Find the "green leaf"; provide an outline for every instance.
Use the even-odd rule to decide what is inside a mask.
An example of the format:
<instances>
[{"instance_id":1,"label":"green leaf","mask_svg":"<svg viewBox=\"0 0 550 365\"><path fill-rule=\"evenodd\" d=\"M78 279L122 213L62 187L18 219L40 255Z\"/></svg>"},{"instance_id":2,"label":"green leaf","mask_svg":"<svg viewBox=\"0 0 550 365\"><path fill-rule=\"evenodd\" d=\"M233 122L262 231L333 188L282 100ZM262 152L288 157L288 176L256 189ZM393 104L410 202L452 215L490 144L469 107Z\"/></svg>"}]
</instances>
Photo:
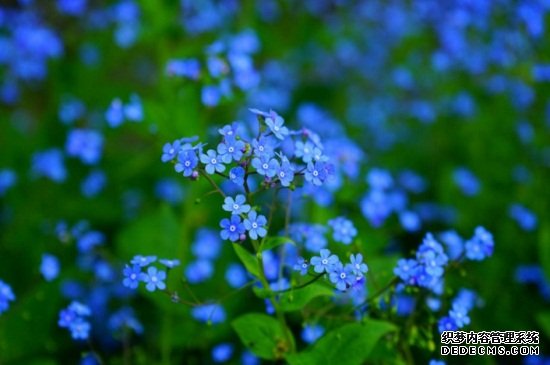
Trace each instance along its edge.
<instances>
[{"instance_id":1,"label":"green leaf","mask_svg":"<svg viewBox=\"0 0 550 365\"><path fill-rule=\"evenodd\" d=\"M320 283L313 283L309 285L299 289L289 291L281 294L279 299L280 305L281 310L286 311L293 311L301 309L305 306L312 300L317 297L322 296L332 296L334 290Z\"/></svg>"},{"instance_id":2,"label":"green leaf","mask_svg":"<svg viewBox=\"0 0 550 365\"><path fill-rule=\"evenodd\" d=\"M289 354L286 359L290 365L307 365L324 363L328 364L351 365L360 365L366 361L378 342L383 336L397 330L394 325L388 322L373 320L367 320L361 323L354 323L345 325L329 332L316 342L312 347L305 351L295 354Z\"/></svg>"},{"instance_id":3,"label":"green leaf","mask_svg":"<svg viewBox=\"0 0 550 365\"><path fill-rule=\"evenodd\" d=\"M546 312L541 312L537 314L536 319L539 325L542 329L547 337L550 338L550 311L544 311Z\"/></svg>"},{"instance_id":4,"label":"green leaf","mask_svg":"<svg viewBox=\"0 0 550 365\"><path fill-rule=\"evenodd\" d=\"M232 245L235 252L247 270L249 272L256 277L259 277L259 270L258 261L254 255L253 255L243 247L239 244L234 243Z\"/></svg>"},{"instance_id":5,"label":"green leaf","mask_svg":"<svg viewBox=\"0 0 550 365\"><path fill-rule=\"evenodd\" d=\"M290 349L294 347L294 343L289 343L285 336L285 330L277 320L267 315L259 313L250 313L239 317L232 322L232 326L245 346L257 356L264 359L270 360L283 358L285 354ZM289 338L293 341L292 335L287 331Z\"/></svg>"},{"instance_id":6,"label":"green leaf","mask_svg":"<svg viewBox=\"0 0 550 365\"><path fill-rule=\"evenodd\" d=\"M539 256L541 261L541 265L543 268L547 278L550 278L550 224L543 224L540 229L538 244L539 252Z\"/></svg>"},{"instance_id":7,"label":"green leaf","mask_svg":"<svg viewBox=\"0 0 550 365\"><path fill-rule=\"evenodd\" d=\"M296 243L290 238L282 236L278 236L274 237L267 237L263 242L261 246L259 251L261 252L272 249L281 245L288 244L286 243L296 246Z\"/></svg>"}]
</instances>

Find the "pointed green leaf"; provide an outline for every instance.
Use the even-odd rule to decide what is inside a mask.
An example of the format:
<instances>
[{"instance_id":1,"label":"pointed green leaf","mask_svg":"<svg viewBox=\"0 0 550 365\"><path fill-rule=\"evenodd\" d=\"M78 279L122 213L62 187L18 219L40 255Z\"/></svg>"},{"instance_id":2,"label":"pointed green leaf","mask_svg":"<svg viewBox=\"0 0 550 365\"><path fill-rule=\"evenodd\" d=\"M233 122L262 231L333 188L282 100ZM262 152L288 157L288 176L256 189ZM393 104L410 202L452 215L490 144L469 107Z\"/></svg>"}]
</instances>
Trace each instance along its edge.
<instances>
[{"instance_id":1,"label":"pointed green leaf","mask_svg":"<svg viewBox=\"0 0 550 365\"><path fill-rule=\"evenodd\" d=\"M258 262L255 256L253 255L238 243L231 244L235 252L249 273L250 273L256 277L259 277L259 269Z\"/></svg>"},{"instance_id":2,"label":"pointed green leaf","mask_svg":"<svg viewBox=\"0 0 550 365\"><path fill-rule=\"evenodd\" d=\"M281 294L279 299L280 305L281 310L286 311L293 311L301 309L307 305L310 301L317 297L324 296L332 296L335 291L331 288L326 286L321 283L316 282L309 285L299 289L289 291Z\"/></svg>"},{"instance_id":3,"label":"pointed green leaf","mask_svg":"<svg viewBox=\"0 0 550 365\"><path fill-rule=\"evenodd\" d=\"M392 323L375 320L368 320L361 323L354 323L345 325L329 332L316 342L312 347L305 351L295 354L289 354L286 359L290 365L297 365L328 364L351 365L359 365L364 363L368 359L371 352L382 337L396 330L396 327Z\"/></svg>"},{"instance_id":4,"label":"pointed green leaf","mask_svg":"<svg viewBox=\"0 0 550 365\"><path fill-rule=\"evenodd\" d=\"M288 244L296 245L294 241L290 238L282 236L278 236L276 237L267 237L263 242L260 248L260 252L261 252L275 248L281 245Z\"/></svg>"}]
</instances>

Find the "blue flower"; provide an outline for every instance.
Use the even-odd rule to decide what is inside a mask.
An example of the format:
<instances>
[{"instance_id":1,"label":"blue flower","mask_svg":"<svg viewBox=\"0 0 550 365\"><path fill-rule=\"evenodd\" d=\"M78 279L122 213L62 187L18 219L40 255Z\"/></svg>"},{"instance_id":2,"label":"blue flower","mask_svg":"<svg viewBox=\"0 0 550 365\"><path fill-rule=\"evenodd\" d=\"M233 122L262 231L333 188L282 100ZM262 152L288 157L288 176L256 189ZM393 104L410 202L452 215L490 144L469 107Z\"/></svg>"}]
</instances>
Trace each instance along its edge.
<instances>
[{"instance_id":1,"label":"blue flower","mask_svg":"<svg viewBox=\"0 0 550 365\"><path fill-rule=\"evenodd\" d=\"M178 139L172 143L166 143L163 147L163 152L161 158L162 162L167 162L172 160L177 157L179 153L181 150L181 143Z\"/></svg>"},{"instance_id":2,"label":"blue flower","mask_svg":"<svg viewBox=\"0 0 550 365\"><path fill-rule=\"evenodd\" d=\"M212 349L212 357L213 361L217 363L226 362L230 360L233 354L234 349L232 344L228 343L223 343L216 346Z\"/></svg>"},{"instance_id":3,"label":"blue flower","mask_svg":"<svg viewBox=\"0 0 550 365\"><path fill-rule=\"evenodd\" d=\"M464 195L469 196L473 196L477 195L480 189L480 183L477 177L469 170L465 168L458 168L454 171L453 178L455 183L461 190Z\"/></svg>"},{"instance_id":4,"label":"blue flower","mask_svg":"<svg viewBox=\"0 0 550 365\"><path fill-rule=\"evenodd\" d=\"M89 307L79 302L73 301L68 307L60 311L59 316L58 324L60 327L69 329L71 333L72 338L76 340L84 340L88 339L91 326L89 322L83 317L87 317L91 315L91 311Z\"/></svg>"},{"instance_id":5,"label":"blue flower","mask_svg":"<svg viewBox=\"0 0 550 365\"><path fill-rule=\"evenodd\" d=\"M5 281L0 280L0 314L6 311L9 307L9 302L15 300L15 296L10 286L4 282Z\"/></svg>"},{"instance_id":6,"label":"blue flower","mask_svg":"<svg viewBox=\"0 0 550 365\"><path fill-rule=\"evenodd\" d=\"M133 330L136 334L143 334L143 327L142 325L135 316L133 309L129 307L123 307L111 315L108 321L108 327L111 331L115 332L122 331L126 331L129 329Z\"/></svg>"},{"instance_id":7,"label":"blue flower","mask_svg":"<svg viewBox=\"0 0 550 365\"><path fill-rule=\"evenodd\" d=\"M74 340L85 340L89 338L89 333L91 329L91 326L89 322L77 317L74 321L72 321L69 327L70 332L71 330L71 335Z\"/></svg>"},{"instance_id":8,"label":"blue flower","mask_svg":"<svg viewBox=\"0 0 550 365\"><path fill-rule=\"evenodd\" d=\"M279 139L283 140L289 133L288 128L284 126L284 119L275 112L271 110L269 114L265 119L266 124L270 129L273 134Z\"/></svg>"},{"instance_id":9,"label":"blue flower","mask_svg":"<svg viewBox=\"0 0 550 365\"><path fill-rule=\"evenodd\" d=\"M185 77L190 79L197 80L200 75L200 64L198 60L194 59L173 59L169 60L166 66L166 73L171 76Z\"/></svg>"},{"instance_id":10,"label":"blue flower","mask_svg":"<svg viewBox=\"0 0 550 365\"><path fill-rule=\"evenodd\" d=\"M326 164L322 162L311 163L311 162L307 164L307 169L305 173L305 177L306 181L310 182L314 185L319 186L326 180L327 176Z\"/></svg>"},{"instance_id":11,"label":"blue flower","mask_svg":"<svg viewBox=\"0 0 550 365\"><path fill-rule=\"evenodd\" d=\"M458 330L458 327L453 318L449 317L450 316L446 316L442 318L441 318L438 323L438 329L440 333L444 332L445 331L454 331Z\"/></svg>"},{"instance_id":12,"label":"blue flower","mask_svg":"<svg viewBox=\"0 0 550 365\"><path fill-rule=\"evenodd\" d=\"M216 106L218 105L221 98L221 92L219 87L212 85L205 85L201 90L201 100L203 104L203 105L211 107Z\"/></svg>"},{"instance_id":13,"label":"blue flower","mask_svg":"<svg viewBox=\"0 0 550 365\"><path fill-rule=\"evenodd\" d=\"M397 262L397 266L394 269L394 274L398 277L405 282L409 282L414 276L417 272L416 268L418 267L418 262L413 259L401 259Z\"/></svg>"},{"instance_id":14,"label":"blue flower","mask_svg":"<svg viewBox=\"0 0 550 365\"><path fill-rule=\"evenodd\" d=\"M192 317L201 322L215 324L224 322L226 318L225 310L221 305L217 304L206 304L194 307L191 311Z\"/></svg>"},{"instance_id":15,"label":"blue flower","mask_svg":"<svg viewBox=\"0 0 550 365\"><path fill-rule=\"evenodd\" d=\"M327 249L320 249L320 256L315 256L311 258L310 262L314 267L314 272L321 273L325 272L330 273L337 263L338 264L340 261L336 255L331 255L331 252Z\"/></svg>"},{"instance_id":16,"label":"blue flower","mask_svg":"<svg viewBox=\"0 0 550 365\"><path fill-rule=\"evenodd\" d=\"M199 259L199 260L189 263L185 270L185 276L190 283L195 284L200 283L211 278L213 274L214 270L212 263L208 260L203 259Z\"/></svg>"},{"instance_id":17,"label":"blue flower","mask_svg":"<svg viewBox=\"0 0 550 365\"><path fill-rule=\"evenodd\" d=\"M222 207L225 211L230 212L234 215L239 214L244 214L249 212L251 208L249 204L245 204L246 200L245 195L240 194L233 198L228 196L224 199L224 203Z\"/></svg>"},{"instance_id":18,"label":"blue flower","mask_svg":"<svg viewBox=\"0 0 550 365\"><path fill-rule=\"evenodd\" d=\"M454 303L451 310L449 312L449 316L453 319L456 324L458 328L462 328L464 326L469 324L470 323L470 319L468 316L468 310L459 303Z\"/></svg>"},{"instance_id":19,"label":"blue flower","mask_svg":"<svg viewBox=\"0 0 550 365\"><path fill-rule=\"evenodd\" d=\"M244 181L245 171L243 167L238 166L233 168L232 168L229 173L229 179L234 183L237 185L242 186L244 185Z\"/></svg>"},{"instance_id":20,"label":"blue flower","mask_svg":"<svg viewBox=\"0 0 550 365\"><path fill-rule=\"evenodd\" d=\"M54 256L50 254L43 254L41 263L40 267L40 271L42 275L46 281L51 281L55 279L59 275L60 267L59 260Z\"/></svg>"},{"instance_id":21,"label":"blue flower","mask_svg":"<svg viewBox=\"0 0 550 365\"><path fill-rule=\"evenodd\" d=\"M69 133L66 145L66 150L68 155L80 158L83 163L92 165L98 163L102 155L103 143L103 137L98 131L87 129L74 129Z\"/></svg>"},{"instance_id":22,"label":"blue flower","mask_svg":"<svg viewBox=\"0 0 550 365\"><path fill-rule=\"evenodd\" d=\"M201 154L200 159L202 163L206 165L205 169L208 174L213 174L216 172L221 172L225 171L226 166L222 164L221 156L218 156L215 150L209 149L206 154Z\"/></svg>"},{"instance_id":23,"label":"blue flower","mask_svg":"<svg viewBox=\"0 0 550 365\"><path fill-rule=\"evenodd\" d=\"M465 247L466 257L471 260L475 260L479 261L484 259L492 255L494 248L494 243L493 239L492 234L482 227L477 227L475 230L474 237L473 237L465 243Z\"/></svg>"},{"instance_id":24,"label":"blue flower","mask_svg":"<svg viewBox=\"0 0 550 365\"><path fill-rule=\"evenodd\" d=\"M346 244L350 244L355 236L357 235L357 231L352 222L344 217L337 217L337 218L329 220L328 223L333 229L333 237L335 241Z\"/></svg>"},{"instance_id":25,"label":"blue flower","mask_svg":"<svg viewBox=\"0 0 550 365\"><path fill-rule=\"evenodd\" d=\"M111 128L115 128L121 125L124 121L124 116L123 103L119 98L115 98L111 103L109 107L105 113L105 118L108 124Z\"/></svg>"},{"instance_id":26,"label":"blue flower","mask_svg":"<svg viewBox=\"0 0 550 365\"><path fill-rule=\"evenodd\" d=\"M151 292L155 291L156 289L163 290L166 288L164 281L166 278L166 271L158 271L156 267L151 266L147 269L147 273L140 273L140 280L146 283L146 289Z\"/></svg>"},{"instance_id":27,"label":"blue flower","mask_svg":"<svg viewBox=\"0 0 550 365\"><path fill-rule=\"evenodd\" d=\"M274 177L277 173L278 167L279 169L279 164L277 160L271 158L264 155L263 156L254 158L252 161L252 166L257 170L258 174L269 177Z\"/></svg>"},{"instance_id":28,"label":"blue flower","mask_svg":"<svg viewBox=\"0 0 550 365\"><path fill-rule=\"evenodd\" d=\"M225 278L228 284L233 288L239 288L246 284L248 279L247 272L242 265L235 263L230 264L225 273Z\"/></svg>"},{"instance_id":29,"label":"blue flower","mask_svg":"<svg viewBox=\"0 0 550 365\"><path fill-rule=\"evenodd\" d=\"M296 157L301 158L304 163L308 163L312 162L313 158L314 149L315 147L312 142L308 141L305 142L301 141L296 141L295 146L295 150L294 152Z\"/></svg>"},{"instance_id":30,"label":"blue flower","mask_svg":"<svg viewBox=\"0 0 550 365\"><path fill-rule=\"evenodd\" d=\"M363 276L368 270L368 266L364 263L363 264L363 259L362 255L359 253L355 255L351 254L350 257L350 262L353 274L357 277L359 278Z\"/></svg>"},{"instance_id":31,"label":"blue flower","mask_svg":"<svg viewBox=\"0 0 550 365\"><path fill-rule=\"evenodd\" d=\"M253 210L249 213L247 218L244 221L244 226L249 233L249 235L252 239L256 239L259 237L265 237L267 233L265 226L267 224L267 220L265 216L261 215L257 215L256 211Z\"/></svg>"},{"instance_id":32,"label":"blue flower","mask_svg":"<svg viewBox=\"0 0 550 365\"><path fill-rule=\"evenodd\" d=\"M155 194L158 198L167 202L171 204L176 204L182 202L184 198L184 192L183 188L178 180L168 178L159 180L155 185Z\"/></svg>"},{"instance_id":33,"label":"blue flower","mask_svg":"<svg viewBox=\"0 0 550 365\"><path fill-rule=\"evenodd\" d=\"M213 230L207 229L202 228L197 231L195 238L191 248L192 252L197 258L213 260L217 258L219 255L222 243L217 232Z\"/></svg>"},{"instance_id":34,"label":"blue flower","mask_svg":"<svg viewBox=\"0 0 550 365\"><path fill-rule=\"evenodd\" d=\"M176 259L160 259L159 262L169 269L175 268L176 267L180 265L180 260Z\"/></svg>"},{"instance_id":35,"label":"blue flower","mask_svg":"<svg viewBox=\"0 0 550 365\"><path fill-rule=\"evenodd\" d=\"M533 212L524 206L519 204L512 204L509 208L508 212L510 217L514 219L523 230L528 231L533 231L537 226L538 221L537 217L534 212Z\"/></svg>"},{"instance_id":36,"label":"blue flower","mask_svg":"<svg viewBox=\"0 0 550 365\"><path fill-rule=\"evenodd\" d=\"M260 158L264 157L269 158L273 157L276 144L275 140L271 137L262 135L258 139L254 139L252 142L253 152L256 157Z\"/></svg>"},{"instance_id":37,"label":"blue flower","mask_svg":"<svg viewBox=\"0 0 550 365\"><path fill-rule=\"evenodd\" d=\"M141 275L141 266L139 265L134 264L133 266L126 265L124 269L123 270L123 274L124 278L123 281L123 285L131 289L135 289L138 287Z\"/></svg>"},{"instance_id":38,"label":"blue flower","mask_svg":"<svg viewBox=\"0 0 550 365\"><path fill-rule=\"evenodd\" d=\"M17 180L17 176L15 172L13 170L9 169L2 169L4 170L0 170L0 196L4 195L6 191L16 184Z\"/></svg>"},{"instance_id":39,"label":"blue flower","mask_svg":"<svg viewBox=\"0 0 550 365\"><path fill-rule=\"evenodd\" d=\"M221 238L225 240L229 239L230 241L235 242L241 239L241 235L244 235L245 231L245 227L238 215L232 215L230 219L222 219L220 223L222 230L220 233Z\"/></svg>"},{"instance_id":40,"label":"blue flower","mask_svg":"<svg viewBox=\"0 0 550 365\"><path fill-rule=\"evenodd\" d=\"M100 193L103 189L107 183L107 179L106 175L103 171L99 170L94 170L82 181L81 186L81 191L83 195L88 198L93 197Z\"/></svg>"},{"instance_id":41,"label":"blue flower","mask_svg":"<svg viewBox=\"0 0 550 365\"><path fill-rule=\"evenodd\" d=\"M145 267L154 262L158 259L157 258L156 256L146 256L136 255L130 262L131 264L138 265L141 267Z\"/></svg>"},{"instance_id":42,"label":"blue flower","mask_svg":"<svg viewBox=\"0 0 550 365\"><path fill-rule=\"evenodd\" d=\"M226 136L225 141L219 144L217 148L217 153L221 156L224 163L231 163L233 160L237 162L242 158L245 147L245 143L240 140L236 140L235 138Z\"/></svg>"},{"instance_id":43,"label":"blue flower","mask_svg":"<svg viewBox=\"0 0 550 365\"><path fill-rule=\"evenodd\" d=\"M239 123L235 122L231 123L233 124L223 126L222 128L218 129L218 133L223 136L227 138L233 138L237 137L238 132L239 128Z\"/></svg>"},{"instance_id":44,"label":"blue flower","mask_svg":"<svg viewBox=\"0 0 550 365\"><path fill-rule=\"evenodd\" d=\"M190 149L186 149L179 152L177 158L177 162L174 167L176 172L180 173L183 172L183 176L188 177L192 175L194 170L198 164L198 159L196 154L194 150Z\"/></svg>"},{"instance_id":45,"label":"blue flower","mask_svg":"<svg viewBox=\"0 0 550 365\"><path fill-rule=\"evenodd\" d=\"M82 234L78 237L77 242L77 246L80 252L85 252L83 253L90 252L96 246L103 244L105 242L105 238L104 234L98 231L89 231Z\"/></svg>"},{"instance_id":46,"label":"blue flower","mask_svg":"<svg viewBox=\"0 0 550 365\"><path fill-rule=\"evenodd\" d=\"M301 333L301 337L303 341L309 344L316 342L318 338L319 338L323 335L325 331L323 327L322 326L317 324L313 325L307 324L309 325L305 325Z\"/></svg>"},{"instance_id":47,"label":"blue flower","mask_svg":"<svg viewBox=\"0 0 550 365\"><path fill-rule=\"evenodd\" d=\"M297 263L293 266L293 270L298 271L299 271L302 276L306 275L308 271L310 265L308 263L304 258L300 257L299 256Z\"/></svg>"},{"instance_id":48,"label":"blue flower","mask_svg":"<svg viewBox=\"0 0 550 365\"><path fill-rule=\"evenodd\" d=\"M346 290L348 285L350 286L353 285L356 279L352 272L351 266L347 265L344 266L340 261L333 266L331 271L329 274L329 280L335 285L337 289L342 291Z\"/></svg>"},{"instance_id":49,"label":"blue flower","mask_svg":"<svg viewBox=\"0 0 550 365\"><path fill-rule=\"evenodd\" d=\"M282 186L287 187L291 184L294 178L294 170L288 159L285 157L283 157L281 163L277 172L276 175L281 183Z\"/></svg>"},{"instance_id":50,"label":"blue flower","mask_svg":"<svg viewBox=\"0 0 550 365\"><path fill-rule=\"evenodd\" d=\"M32 156L32 171L34 175L46 177L55 182L59 183L64 181L67 175L63 159L63 155L61 151L57 149L51 149L36 153Z\"/></svg>"},{"instance_id":51,"label":"blue flower","mask_svg":"<svg viewBox=\"0 0 550 365\"><path fill-rule=\"evenodd\" d=\"M140 97L136 94L132 94L130 97L130 102L124 106L124 113L126 117L129 121L135 122L139 122L143 120L143 110L141 101Z\"/></svg>"}]
</instances>

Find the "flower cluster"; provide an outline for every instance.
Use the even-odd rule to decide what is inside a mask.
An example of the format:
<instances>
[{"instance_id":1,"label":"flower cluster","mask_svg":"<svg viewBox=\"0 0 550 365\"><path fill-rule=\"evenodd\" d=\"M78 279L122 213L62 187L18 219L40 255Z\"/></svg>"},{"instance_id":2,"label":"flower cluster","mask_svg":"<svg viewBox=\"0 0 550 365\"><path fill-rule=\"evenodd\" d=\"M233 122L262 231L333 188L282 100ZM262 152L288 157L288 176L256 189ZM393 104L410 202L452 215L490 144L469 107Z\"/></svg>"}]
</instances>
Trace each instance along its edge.
<instances>
[{"instance_id":1,"label":"flower cluster","mask_svg":"<svg viewBox=\"0 0 550 365\"><path fill-rule=\"evenodd\" d=\"M86 318L92 314L90 308L86 305L76 301L73 301L68 307L60 311L58 323L59 327L68 329L71 333L72 338L75 340L86 340L89 338L91 327L90 322Z\"/></svg>"},{"instance_id":2,"label":"flower cluster","mask_svg":"<svg viewBox=\"0 0 550 365\"><path fill-rule=\"evenodd\" d=\"M157 256L148 256L136 255L130 262L131 266L127 264L123 270L123 285L131 289L136 289L139 285L140 282L144 283L147 290L153 292L158 289L162 291L166 289L166 285L165 281L167 277L167 271L160 270L156 267L151 265L157 261ZM171 269L180 265L179 260L160 259L159 262L168 269Z\"/></svg>"},{"instance_id":3,"label":"flower cluster","mask_svg":"<svg viewBox=\"0 0 550 365\"><path fill-rule=\"evenodd\" d=\"M447 331L455 331L469 324L470 323L470 319L468 315L469 311L473 308L476 303L477 296L472 290L462 289L457 295L452 302L452 306L447 316L440 319L438 326L440 332Z\"/></svg>"},{"instance_id":4,"label":"flower cluster","mask_svg":"<svg viewBox=\"0 0 550 365\"><path fill-rule=\"evenodd\" d=\"M230 97L233 92L233 86L245 91L256 87L260 81L260 74L254 67L252 56L260 49L259 41L255 33L249 29L236 35L217 41L206 48L204 66L196 59L174 59L169 61L166 67L167 75L182 77L194 80L202 80L206 83L202 88L201 95L203 104L210 107L218 105L222 97ZM201 71L202 67L206 68L206 74Z\"/></svg>"},{"instance_id":5,"label":"flower cluster","mask_svg":"<svg viewBox=\"0 0 550 365\"><path fill-rule=\"evenodd\" d=\"M126 121L137 122L141 122L143 119L143 109L140 97L136 94L132 94L128 103L124 104L119 98L115 98L111 103L109 107L105 113L105 119L110 127L113 128L119 127L121 125Z\"/></svg>"},{"instance_id":6,"label":"flower cluster","mask_svg":"<svg viewBox=\"0 0 550 365\"><path fill-rule=\"evenodd\" d=\"M301 275L306 275L311 266L316 274L326 274L329 280L338 290L343 291L355 286L363 284L364 275L368 271L368 267L363 261L363 256L359 253L355 255L351 254L349 263L343 263L336 255L331 253L329 249L321 249L318 257L317 255L312 257L309 264L302 258L298 258L298 263L294 266L294 270L299 271Z\"/></svg>"},{"instance_id":7,"label":"flower cluster","mask_svg":"<svg viewBox=\"0 0 550 365\"><path fill-rule=\"evenodd\" d=\"M482 227L477 227L473 237L464 243L462 239L455 233L447 232L441 236L447 242L448 250L446 253L442 244L437 241L432 234L428 233L417 250L415 259L400 259L397 264L394 270L394 274L400 278L407 285L423 287L437 293L441 290L442 281L446 266L450 263L449 255L454 260L459 260L464 257L470 260L482 260L492 255L494 244L492 236L489 232Z\"/></svg>"},{"instance_id":8,"label":"flower cluster","mask_svg":"<svg viewBox=\"0 0 550 365\"><path fill-rule=\"evenodd\" d=\"M15 296L10 286L6 283L4 281L0 280L0 314L8 310L10 304L9 302L15 300Z\"/></svg>"}]
</instances>

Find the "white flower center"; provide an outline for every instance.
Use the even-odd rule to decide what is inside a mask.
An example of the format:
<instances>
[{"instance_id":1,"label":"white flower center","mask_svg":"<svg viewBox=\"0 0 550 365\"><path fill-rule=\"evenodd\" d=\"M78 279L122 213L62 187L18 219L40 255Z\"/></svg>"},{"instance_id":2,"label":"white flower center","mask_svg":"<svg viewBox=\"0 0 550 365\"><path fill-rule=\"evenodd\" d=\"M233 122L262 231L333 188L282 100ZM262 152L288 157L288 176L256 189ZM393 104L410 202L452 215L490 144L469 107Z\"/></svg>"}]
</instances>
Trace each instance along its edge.
<instances>
[{"instance_id":1,"label":"white flower center","mask_svg":"<svg viewBox=\"0 0 550 365\"><path fill-rule=\"evenodd\" d=\"M283 178L285 177L285 174L282 170L279 174L280 177Z\"/></svg>"},{"instance_id":2,"label":"white flower center","mask_svg":"<svg viewBox=\"0 0 550 365\"><path fill-rule=\"evenodd\" d=\"M229 147L228 150L231 154L232 153L234 152L234 148L233 147Z\"/></svg>"},{"instance_id":3,"label":"white flower center","mask_svg":"<svg viewBox=\"0 0 550 365\"><path fill-rule=\"evenodd\" d=\"M232 225L229 227L229 229L232 233L233 232L236 230L236 226Z\"/></svg>"},{"instance_id":4,"label":"white flower center","mask_svg":"<svg viewBox=\"0 0 550 365\"><path fill-rule=\"evenodd\" d=\"M273 128L275 131L279 131L279 127L278 126L274 126Z\"/></svg>"},{"instance_id":5,"label":"white flower center","mask_svg":"<svg viewBox=\"0 0 550 365\"><path fill-rule=\"evenodd\" d=\"M254 229L258 227L258 225L255 221L254 223L253 221L252 226Z\"/></svg>"},{"instance_id":6,"label":"white flower center","mask_svg":"<svg viewBox=\"0 0 550 365\"><path fill-rule=\"evenodd\" d=\"M317 177L319 173L318 172L317 170L314 170L312 174L313 174L313 176Z\"/></svg>"},{"instance_id":7,"label":"white flower center","mask_svg":"<svg viewBox=\"0 0 550 365\"><path fill-rule=\"evenodd\" d=\"M234 204L233 206L233 210L238 210L239 209L239 205L238 204Z\"/></svg>"},{"instance_id":8,"label":"white flower center","mask_svg":"<svg viewBox=\"0 0 550 365\"><path fill-rule=\"evenodd\" d=\"M321 261L323 265L327 265L328 264L328 260L326 259L322 259L322 261Z\"/></svg>"},{"instance_id":9,"label":"white flower center","mask_svg":"<svg viewBox=\"0 0 550 365\"><path fill-rule=\"evenodd\" d=\"M187 167L189 167L191 163L189 162L191 161L185 161L184 165Z\"/></svg>"},{"instance_id":10,"label":"white flower center","mask_svg":"<svg viewBox=\"0 0 550 365\"><path fill-rule=\"evenodd\" d=\"M134 280L136 279L136 274L132 273L130 276L131 279Z\"/></svg>"},{"instance_id":11,"label":"white flower center","mask_svg":"<svg viewBox=\"0 0 550 365\"><path fill-rule=\"evenodd\" d=\"M213 158L211 161L212 164L217 164L217 159Z\"/></svg>"},{"instance_id":12,"label":"white flower center","mask_svg":"<svg viewBox=\"0 0 550 365\"><path fill-rule=\"evenodd\" d=\"M263 169L268 169L268 167L269 167L267 163L265 163L262 165Z\"/></svg>"},{"instance_id":13,"label":"white flower center","mask_svg":"<svg viewBox=\"0 0 550 365\"><path fill-rule=\"evenodd\" d=\"M156 276L152 276L151 279L152 282L154 283L158 281L157 277Z\"/></svg>"},{"instance_id":14,"label":"white flower center","mask_svg":"<svg viewBox=\"0 0 550 365\"><path fill-rule=\"evenodd\" d=\"M173 154L175 152L174 149L175 148L171 148L169 151L169 154Z\"/></svg>"},{"instance_id":15,"label":"white flower center","mask_svg":"<svg viewBox=\"0 0 550 365\"><path fill-rule=\"evenodd\" d=\"M264 146L261 146L261 144L258 148L259 151L263 152L264 150Z\"/></svg>"},{"instance_id":16,"label":"white flower center","mask_svg":"<svg viewBox=\"0 0 550 365\"><path fill-rule=\"evenodd\" d=\"M345 279L346 278L346 274L345 273L341 273L340 276L341 279Z\"/></svg>"}]
</instances>

